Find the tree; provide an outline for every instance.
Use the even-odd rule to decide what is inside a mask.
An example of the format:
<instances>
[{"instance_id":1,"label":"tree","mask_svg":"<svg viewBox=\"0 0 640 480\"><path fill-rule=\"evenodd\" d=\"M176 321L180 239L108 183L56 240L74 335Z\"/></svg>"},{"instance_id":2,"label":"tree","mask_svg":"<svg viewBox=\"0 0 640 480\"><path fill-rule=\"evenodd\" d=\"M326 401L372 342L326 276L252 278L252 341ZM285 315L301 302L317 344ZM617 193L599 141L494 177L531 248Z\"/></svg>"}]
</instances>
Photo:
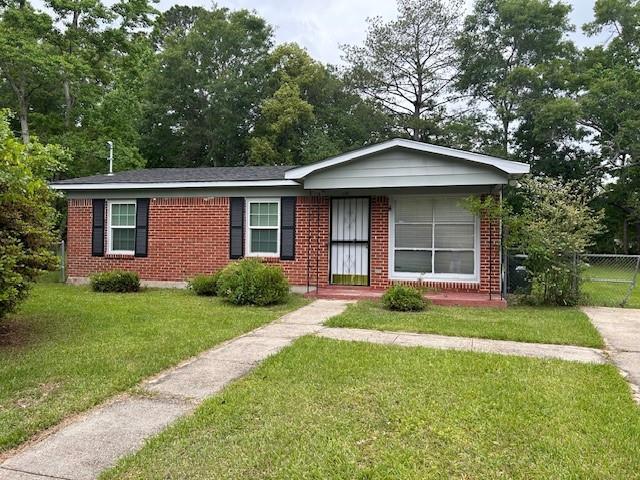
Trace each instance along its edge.
<instances>
[{"instance_id":1,"label":"tree","mask_svg":"<svg viewBox=\"0 0 640 480\"><path fill-rule=\"evenodd\" d=\"M275 48L269 57L270 73L265 90L269 95L260 102L256 123L249 144L249 161L253 164L296 164L307 163L336 154L346 149L362 146L383 133L386 123L384 116L373 107L362 100L357 94L350 92L345 84L334 71L311 58L306 51L295 44L284 44Z\"/></svg>"},{"instance_id":2,"label":"tree","mask_svg":"<svg viewBox=\"0 0 640 480\"><path fill-rule=\"evenodd\" d=\"M67 158L65 152L56 145L42 145L35 138L28 144L22 143L14 137L10 127L8 110L0 112L0 318L13 310L25 296L30 285L42 271L55 267L56 261L51 249L55 240L54 227L57 214L52 204L55 197L54 193L48 186L46 179L62 167L62 162Z\"/></svg>"},{"instance_id":3,"label":"tree","mask_svg":"<svg viewBox=\"0 0 640 480\"><path fill-rule=\"evenodd\" d=\"M55 14L57 23L63 27L56 31L55 42L62 60L61 65L61 81L64 99L64 127L68 130L75 122L73 111L79 95L73 90L82 86L93 86L93 79L101 79L98 73L102 62L98 61L102 37L102 33L99 28L101 23L111 20L111 14L99 0L48 0L47 4Z\"/></svg>"},{"instance_id":4,"label":"tree","mask_svg":"<svg viewBox=\"0 0 640 480\"><path fill-rule=\"evenodd\" d=\"M612 37L606 46L600 46L584 51L578 83L582 92L578 100L581 108L580 122L594 132L594 142L599 149L603 168L609 179L602 193L602 199L609 215L609 240L615 234L618 244L609 241L606 249L611 250L621 246L625 254L635 242L635 250L640 252L640 157L640 34L637 27L640 16L640 2L633 0L598 0L595 5L595 20L585 26L586 33L595 34L607 29L612 30ZM635 232L632 236L628 229L633 225Z\"/></svg>"},{"instance_id":5,"label":"tree","mask_svg":"<svg viewBox=\"0 0 640 480\"><path fill-rule=\"evenodd\" d=\"M589 205L591 197L586 187L577 182L564 183L555 179L542 177L538 178L531 177L521 181L518 192L522 203L520 211L515 215L511 215L506 222L509 229L508 246L519 250L527 254L526 266L532 276L533 284L533 294L545 304L566 305L575 305L579 300L579 272L576 256L592 245L595 237L602 229L603 211L592 211Z\"/></svg>"},{"instance_id":6,"label":"tree","mask_svg":"<svg viewBox=\"0 0 640 480\"><path fill-rule=\"evenodd\" d=\"M29 118L32 97L40 90L48 89L56 77L60 61L51 42L53 31L51 18L46 14L37 12L25 1L15 2L11 1L5 3L0 12L0 73L4 88L8 87L12 101L11 105L15 106L18 113L22 140L26 145L30 141Z\"/></svg>"},{"instance_id":7,"label":"tree","mask_svg":"<svg viewBox=\"0 0 640 480\"><path fill-rule=\"evenodd\" d=\"M52 142L62 144L73 153L72 160L64 174L72 176L90 175L106 171L107 141L114 142L114 169L119 170L144 167L145 161L139 151L140 136L139 131L142 118L142 91L149 66L153 60L153 52L145 31L151 26L155 11L147 0L124 0L115 4L108 10L99 0L49 0L65 28L58 30L57 43L65 59L65 68L62 83L64 111L64 121L56 127L47 129L43 137Z\"/></svg>"},{"instance_id":8,"label":"tree","mask_svg":"<svg viewBox=\"0 0 640 480\"><path fill-rule=\"evenodd\" d=\"M462 3L458 0L398 0L398 18L385 24L380 18L370 18L366 41L362 46L343 46L344 58L349 63L350 79L361 94L379 103L393 119L395 124L414 140L428 141L439 123L445 115L445 106L452 101L448 91L455 76L454 40L458 32Z\"/></svg>"},{"instance_id":9,"label":"tree","mask_svg":"<svg viewBox=\"0 0 640 480\"><path fill-rule=\"evenodd\" d=\"M568 20L569 6L561 2L554 3L550 0L477 0L474 6L473 13L466 18L462 32L457 42L460 71L456 87L462 92L469 94L474 101L487 105L498 123L493 127L499 137L503 156L509 156L513 144L512 131L519 116L518 110L523 106L522 100L548 87L548 81L559 65L550 65L571 55L573 45L564 38L571 28ZM544 68L548 65L554 68Z\"/></svg>"},{"instance_id":10,"label":"tree","mask_svg":"<svg viewBox=\"0 0 640 480\"><path fill-rule=\"evenodd\" d=\"M263 19L245 10L231 12L223 7L212 11L194 10L195 18L186 32L178 26L165 40L147 82L143 131L142 152L152 166L183 166L243 164L247 162L248 140L256 115L257 106L262 98L268 71L268 52L271 45L272 30ZM173 16L172 8L163 17Z\"/></svg>"}]
</instances>

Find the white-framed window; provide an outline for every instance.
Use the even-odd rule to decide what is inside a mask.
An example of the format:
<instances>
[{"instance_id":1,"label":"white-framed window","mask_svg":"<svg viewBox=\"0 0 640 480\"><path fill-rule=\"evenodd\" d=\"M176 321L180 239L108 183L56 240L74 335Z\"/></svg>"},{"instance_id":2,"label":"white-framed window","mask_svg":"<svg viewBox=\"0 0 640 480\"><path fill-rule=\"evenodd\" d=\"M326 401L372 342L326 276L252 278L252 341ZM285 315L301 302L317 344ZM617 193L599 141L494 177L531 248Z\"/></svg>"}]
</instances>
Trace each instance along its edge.
<instances>
[{"instance_id":1,"label":"white-framed window","mask_svg":"<svg viewBox=\"0 0 640 480\"><path fill-rule=\"evenodd\" d=\"M135 251L136 205L136 200L114 200L108 201L107 218L107 252L110 254L122 254L133 255Z\"/></svg>"},{"instance_id":2,"label":"white-framed window","mask_svg":"<svg viewBox=\"0 0 640 480\"><path fill-rule=\"evenodd\" d=\"M280 248L280 198L256 198L247 200L246 216L247 232L246 244L247 256L271 256L275 257L279 256Z\"/></svg>"},{"instance_id":3,"label":"white-framed window","mask_svg":"<svg viewBox=\"0 0 640 480\"><path fill-rule=\"evenodd\" d=\"M389 250L390 271L393 278L474 281L478 281L479 261L479 219L459 204L464 196L407 196L392 198L390 221Z\"/></svg>"}]
</instances>

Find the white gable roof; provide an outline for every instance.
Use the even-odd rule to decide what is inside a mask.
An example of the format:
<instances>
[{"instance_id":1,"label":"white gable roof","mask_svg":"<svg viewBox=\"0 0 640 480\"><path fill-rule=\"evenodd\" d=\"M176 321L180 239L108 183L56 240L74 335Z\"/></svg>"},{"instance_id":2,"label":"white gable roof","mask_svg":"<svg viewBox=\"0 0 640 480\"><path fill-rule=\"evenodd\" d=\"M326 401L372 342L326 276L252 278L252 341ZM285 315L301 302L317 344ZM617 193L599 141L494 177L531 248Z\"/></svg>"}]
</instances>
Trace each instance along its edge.
<instances>
[{"instance_id":1,"label":"white gable roof","mask_svg":"<svg viewBox=\"0 0 640 480\"><path fill-rule=\"evenodd\" d=\"M398 147L420 152L434 154L496 168L509 176L518 176L529 173L530 168L528 164L506 160L496 157L445 147L404 139L398 138L365 147L312 164L291 169L285 172L285 179L300 180L311 174L373 154Z\"/></svg>"}]
</instances>

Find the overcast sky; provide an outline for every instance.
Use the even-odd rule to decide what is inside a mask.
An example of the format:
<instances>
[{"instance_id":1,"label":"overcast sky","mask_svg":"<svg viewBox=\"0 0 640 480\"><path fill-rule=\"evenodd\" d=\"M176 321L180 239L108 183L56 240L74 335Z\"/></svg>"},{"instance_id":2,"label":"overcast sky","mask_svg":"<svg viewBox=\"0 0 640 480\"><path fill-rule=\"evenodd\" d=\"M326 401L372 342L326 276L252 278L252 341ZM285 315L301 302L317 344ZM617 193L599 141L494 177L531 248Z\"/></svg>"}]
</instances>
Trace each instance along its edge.
<instances>
[{"instance_id":1,"label":"overcast sky","mask_svg":"<svg viewBox=\"0 0 640 480\"><path fill-rule=\"evenodd\" d=\"M367 17L380 16L384 19L392 19L396 12L396 0L216 0L160 0L157 9L164 11L176 4L191 5L199 5L210 8L216 4L234 9L244 8L254 10L268 21L275 29L276 43L295 42L306 48L313 57L326 63L339 64L341 54L339 45L361 43L365 36ZM572 36L575 42L580 46L592 45L601 39L587 38L581 31L581 25L592 20L594 0L563 0L572 5L571 20L576 27L576 31ZM44 0L31 0L36 7L42 7ZM474 0L466 0L467 10ZM108 6L115 0L103 0Z\"/></svg>"},{"instance_id":2,"label":"overcast sky","mask_svg":"<svg viewBox=\"0 0 640 480\"><path fill-rule=\"evenodd\" d=\"M217 0L216 4L234 9L244 8L255 10L274 27L277 42L296 42L306 48L313 57L326 63L340 63L340 52L339 45L346 43L350 44L362 42L366 33L366 17L380 16L386 19L392 19L396 13L395 0ZM585 37L581 32L581 26L592 19L595 0L564 0L573 6L571 19L576 28L573 39L580 46L592 44L595 40ZM164 10L177 3L210 7L215 3L208 0L186 0L179 2L168 0L160 0L159 9ZM472 0L466 0L468 5L472 4Z\"/></svg>"}]
</instances>

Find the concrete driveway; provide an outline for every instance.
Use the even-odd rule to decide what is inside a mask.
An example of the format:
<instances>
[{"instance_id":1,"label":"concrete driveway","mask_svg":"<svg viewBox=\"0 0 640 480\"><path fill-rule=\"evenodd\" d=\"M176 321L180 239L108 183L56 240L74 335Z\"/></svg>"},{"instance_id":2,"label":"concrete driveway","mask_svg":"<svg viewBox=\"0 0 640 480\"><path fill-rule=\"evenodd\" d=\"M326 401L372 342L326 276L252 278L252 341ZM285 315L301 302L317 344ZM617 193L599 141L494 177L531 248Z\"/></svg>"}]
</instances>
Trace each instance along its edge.
<instances>
[{"instance_id":1,"label":"concrete driveway","mask_svg":"<svg viewBox=\"0 0 640 480\"><path fill-rule=\"evenodd\" d=\"M607 349L616 365L626 374L634 392L636 398L640 403L640 309L631 309L596 307L586 307L582 310L588 315L607 343Z\"/></svg>"}]
</instances>

